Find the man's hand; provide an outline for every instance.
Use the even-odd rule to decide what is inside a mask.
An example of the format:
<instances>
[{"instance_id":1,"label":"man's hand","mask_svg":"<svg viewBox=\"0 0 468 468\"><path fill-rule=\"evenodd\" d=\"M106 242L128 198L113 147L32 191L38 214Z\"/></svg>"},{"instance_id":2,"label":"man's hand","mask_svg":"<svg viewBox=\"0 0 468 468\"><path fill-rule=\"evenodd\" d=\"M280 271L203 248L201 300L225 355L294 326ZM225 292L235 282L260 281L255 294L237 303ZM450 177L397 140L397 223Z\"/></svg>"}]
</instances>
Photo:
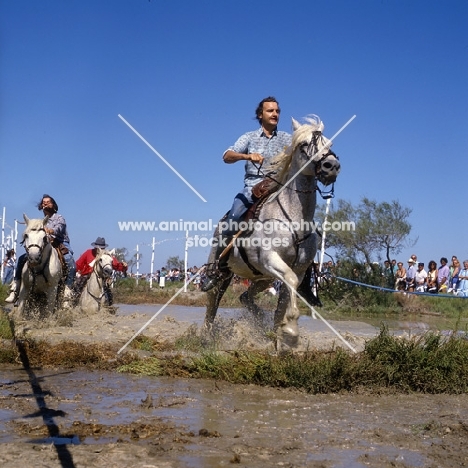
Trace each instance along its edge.
<instances>
[{"instance_id":1,"label":"man's hand","mask_svg":"<svg viewBox=\"0 0 468 468\"><path fill-rule=\"evenodd\" d=\"M255 163L263 163L264 157L261 155L257 153L253 153L248 155L250 161L254 162Z\"/></svg>"}]
</instances>

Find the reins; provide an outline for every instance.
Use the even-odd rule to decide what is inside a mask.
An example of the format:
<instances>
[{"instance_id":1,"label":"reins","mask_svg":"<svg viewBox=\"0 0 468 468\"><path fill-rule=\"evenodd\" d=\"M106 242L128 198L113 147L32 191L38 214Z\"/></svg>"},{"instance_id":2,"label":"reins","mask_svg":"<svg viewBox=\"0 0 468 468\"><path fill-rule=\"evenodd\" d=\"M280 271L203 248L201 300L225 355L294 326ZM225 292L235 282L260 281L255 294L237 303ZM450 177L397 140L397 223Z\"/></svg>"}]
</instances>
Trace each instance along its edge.
<instances>
[{"instance_id":1,"label":"reins","mask_svg":"<svg viewBox=\"0 0 468 468\"><path fill-rule=\"evenodd\" d=\"M280 186L295 192L298 193L313 193L317 191L324 200L334 198L334 183L332 183L331 189L327 191L321 190L318 185L319 179L319 173L316 173L314 178L315 182L314 188L309 190L302 190L291 187L283 183L276 179L271 175L267 174L262 171L263 161L259 166L254 162L252 162L253 166L257 169L257 175L260 175L271 180ZM313 157L316 153L314 152L309 156L309 152L315 147L316 148L319 136L321 135L321 131L316 131L307 145L307 149L305 151L301 146L301 152L307 156L307 157ZM314 163L316 167L329 156L334 156L337 160L338 158L334 152L328 148L328 151L322 155L320 159Z\"/></svg>"},{"instance_id":2,"label":"reins","mask_svg":"<svg viewBox=\"0 0 468 468\"><path fill-rule=\"evenodd\" d=\"M93 267L93 272L96 276L96 280L98 285L101 292L100 296L95 296L90 290L91 277L88 281L86 285L86 290L89 295L97 302L99 307L101 305L100 303L102 299L105 295L104 282L104 278L98 273L98 269L97 268L101 259L98 260L100 261L95 262L95 263ZM101 272L103 270L102 266L101 268Z\"/></svg>"},{"instance_id":3,"label":"reins","mask_svg":"<svg viewBox=\"0 0 468 468\"><path fill-rule=\"evenodd\" d=\"M31 291L34 291L35 286L37 277L42 275L46 283L49 281L44 272L48 263L47 260L50 260L51 255L52 251L50 251L47 259L42 257L45 247L50 244L48 236L46 236L47 240L45 241L44 245L32 244L25 246L24 247L28 255L27 263L28 265L28 269L32 277ZM42 264L42 268L39 270L36 269L37 267L31 264L29 258L29 250L34 247L39 248L41 261L38 266ZM45 229L41 229L44 233L45 233Z\"/></svg>"}]
</instances>

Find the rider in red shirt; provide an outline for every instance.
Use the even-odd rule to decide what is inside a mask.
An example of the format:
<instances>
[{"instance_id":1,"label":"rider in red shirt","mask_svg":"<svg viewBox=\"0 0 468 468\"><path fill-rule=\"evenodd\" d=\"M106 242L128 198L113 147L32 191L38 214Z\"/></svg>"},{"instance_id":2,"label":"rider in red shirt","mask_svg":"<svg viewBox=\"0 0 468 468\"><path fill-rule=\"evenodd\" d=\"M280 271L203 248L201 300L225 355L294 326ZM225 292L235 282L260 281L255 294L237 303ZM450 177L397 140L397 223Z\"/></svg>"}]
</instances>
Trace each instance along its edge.
<instances>
[{"instance_id":1,"label":"rider in red shirt","mask_svg":"<svg viewBox=\"0 0 468 468\"><path fill-rule=\"evenodd\" d=\"M76 273L77 271L76 280L73 289L76 297L79 297L93 270L93 263L96 258L98 252L98 248L102 249L106 249L108 245L103 237L98 237L95 242L92 243L93 248L85 251L76 262ZM127 270L127 265L125 262L121 262L115 257L113 257L112 266L114 270L126 274ZM104 287L106 296L110 305L112 305L112 295L109 287L106 284Z\"/></svg>"}]
</instances>

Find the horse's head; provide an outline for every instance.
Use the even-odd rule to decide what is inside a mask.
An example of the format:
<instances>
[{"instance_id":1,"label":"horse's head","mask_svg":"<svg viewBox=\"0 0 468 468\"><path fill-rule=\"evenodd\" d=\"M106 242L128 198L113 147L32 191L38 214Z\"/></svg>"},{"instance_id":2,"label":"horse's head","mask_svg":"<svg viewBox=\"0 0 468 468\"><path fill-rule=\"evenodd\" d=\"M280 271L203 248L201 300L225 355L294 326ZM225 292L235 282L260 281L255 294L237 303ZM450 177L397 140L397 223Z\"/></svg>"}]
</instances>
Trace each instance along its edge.
<instances>
[{"instance_id":1,"label":"horse's head","mask_svg":"<svg viewBox=\"0 0 468 468\"><path fill-rule=\"evenodd\" d=\"M44 250L49 243L45 227L49 218L39 219L29 219L24 213L23 215L26 224L26 228L23 234L22 244L23 244L26 250L29 264L32 266L38 265L41 263Z\"/></svg>"},{"instance_id":2,"label":"horse's head","mask_svg":"<svg viewBox=\"0 0 468 468\"><path fill-rule=\"evenodd\" d=\"M113 259L112 252L108 251L104 249L97 248L97 253L96 258L94 264L94 268L98 276L102 278L110 278L113 273L113 269L112 265Z\"/></svg>"},{"instance_id":3,"label":"horse's head","mask_svg":"<svg viewBox=\"0 0 468 468\"><path fill-rule=\"evenodd\" d=\"M324 137L322 133L324 126L318 116L313 115L306 118L306 123L302 125L293 118L292 123L294 131L292 147L300 151L302 168L301 171L304 175L314 175L320 182L326 186L335 182L339 173L341 168L339 160L333 151L331 151L332 141Z\"/></svg>"}]
</instances>

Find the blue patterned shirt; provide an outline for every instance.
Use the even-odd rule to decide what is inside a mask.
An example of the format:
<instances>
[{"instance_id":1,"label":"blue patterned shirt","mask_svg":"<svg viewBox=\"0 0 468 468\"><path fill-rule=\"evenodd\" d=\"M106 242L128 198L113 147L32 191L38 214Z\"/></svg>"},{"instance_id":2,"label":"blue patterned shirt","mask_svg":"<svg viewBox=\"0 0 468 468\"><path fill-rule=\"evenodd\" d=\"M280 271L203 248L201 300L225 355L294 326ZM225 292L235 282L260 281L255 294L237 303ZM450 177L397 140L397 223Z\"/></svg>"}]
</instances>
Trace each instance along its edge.
<instances>
[{"instance_id":1,"label":"blue patterned shirt","mask_svg":"<svg viewBox=\"0 0 468 468\"><path fill-rule=\"evenodd\" d=\"M68 245L70 241L68 236L66 222L62 215L58 214L59 213L54 213L47 221L46 227L53 230L55 232L51 235L59 242Z\"/></svg>"},{"instance_id":2,"label":"blue patterned shirt","mask_svg":"<svg viewBox=\"0 0 468 468\"><path fill-rule=\"evenodd\" d=\"M268 138L264 133L262 127L257 130L245 133L236 141L234 145L228 148L225 153L230 150L243 154L248 154L257 153L261 155L266 159L270 159L283 151L287 147L291 145L292 139L291 135L285 132L275 130L271 138ZM252 187L263 179L263 176L251 161L246 161L245 168L244 185L247 187Z\"/></svg>"}]
</instances>

